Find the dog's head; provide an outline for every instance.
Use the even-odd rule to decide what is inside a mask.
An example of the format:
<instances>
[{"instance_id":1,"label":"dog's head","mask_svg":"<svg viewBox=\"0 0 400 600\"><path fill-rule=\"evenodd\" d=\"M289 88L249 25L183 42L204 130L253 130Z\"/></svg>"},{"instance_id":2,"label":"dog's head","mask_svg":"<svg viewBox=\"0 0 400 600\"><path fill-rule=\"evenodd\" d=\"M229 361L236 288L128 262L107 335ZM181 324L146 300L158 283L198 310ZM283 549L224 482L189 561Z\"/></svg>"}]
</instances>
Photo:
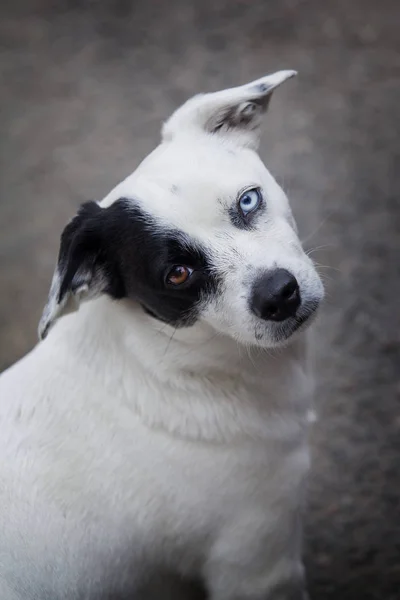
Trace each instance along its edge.
<instances>
[{"instance_id":1,"label":"dog's head","mask_svg":"<svg viewBox=\"0 0 400 600\"><path fill-rule=\"evenodd\" d=\"M57 266L39 330L42 339L57 317L77 306L81 300L106 294L116 299L129 298L141 305L148 315L177 327L187 327L203 322L243 343L271 347L281 344L313 315L323 296L323 287L311 261L302 249L287 198L261 161L257 153L261 121L274 89L296 73L292 71L281 71L244 86L194 97L177 110L164 126L162 143L150 154L133 174L120 184L100 203L86 203L63 232Z\"/></svg>"}]
</instances>

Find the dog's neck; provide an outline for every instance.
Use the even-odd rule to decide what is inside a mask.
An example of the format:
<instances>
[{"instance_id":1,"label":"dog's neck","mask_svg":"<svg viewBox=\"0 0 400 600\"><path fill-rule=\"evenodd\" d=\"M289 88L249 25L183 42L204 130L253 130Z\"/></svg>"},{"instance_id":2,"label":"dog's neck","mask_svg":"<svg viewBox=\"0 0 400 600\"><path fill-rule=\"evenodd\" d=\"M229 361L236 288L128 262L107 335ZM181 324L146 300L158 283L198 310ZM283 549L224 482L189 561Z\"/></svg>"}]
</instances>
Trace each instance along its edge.
<instances>
[{"instance_id":1,"label":"dog's neck","mask_svg":"<svg viewBox=\"0 0 400 600\"><path fill-rule=\"evenodd\" d=\"M286 347L275 350L267 350L242 346L232 339L218 334L204 323L177 330L150 317L135 303L125 301L113 302L105 297L82 305L79 311L62 319L49 336L48 343L62 343L81 365L90 364L90 372L96 374L96 383L103 389L108 389L136 411L149 426L166 429L196 439L226 440L241 434L260 436L278 434L277 426L291 428L305 422L311 394L311 379L309 374L307 334L303 334Z\"/></svg>"}]
</instances>

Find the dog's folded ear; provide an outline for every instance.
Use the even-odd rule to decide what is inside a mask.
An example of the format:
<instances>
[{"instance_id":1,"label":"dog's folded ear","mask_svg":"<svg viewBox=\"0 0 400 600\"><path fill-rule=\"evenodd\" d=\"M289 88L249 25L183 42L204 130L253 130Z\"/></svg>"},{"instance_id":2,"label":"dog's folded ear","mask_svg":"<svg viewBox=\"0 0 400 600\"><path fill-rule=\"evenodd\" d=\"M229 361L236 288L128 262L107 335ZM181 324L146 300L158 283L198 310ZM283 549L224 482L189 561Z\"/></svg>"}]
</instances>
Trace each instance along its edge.
<instances>
[{"instance_id":1,"label":"dog's folded ear","mask_svg":"<svg viewBox=\"0 0 400 600\"><path fill-rule=\"evenodd\" d=\"M245 85L216 92L196 96L189 100L178 109L164 125L162 133L164 141L168 141L179 135L195 130L202 130L207 132L231 137L239 145L257 149L259 141L262 118L268 106L273 91L286 80L296 75L294 70L284 70L261 78Z\"/></svg>"},{"instance_id":2,"label":"dog's folded ear","mask_svg":"<svg viewBox=\"0 0 400 600\"><path fill-rule=\"evenodd\" d=\"M102 208L95 202L88 202L81 207L78 213L66 227L62 234L57 265L54 273L47 303L44 309L39 325L39 339L44 339L57 318L64 314L77 310L81 301L94 298L104 293L110 293L116 298L124 296L123 284L115 259L108 250L106 209Z\"/></svg>"}]
</instances>

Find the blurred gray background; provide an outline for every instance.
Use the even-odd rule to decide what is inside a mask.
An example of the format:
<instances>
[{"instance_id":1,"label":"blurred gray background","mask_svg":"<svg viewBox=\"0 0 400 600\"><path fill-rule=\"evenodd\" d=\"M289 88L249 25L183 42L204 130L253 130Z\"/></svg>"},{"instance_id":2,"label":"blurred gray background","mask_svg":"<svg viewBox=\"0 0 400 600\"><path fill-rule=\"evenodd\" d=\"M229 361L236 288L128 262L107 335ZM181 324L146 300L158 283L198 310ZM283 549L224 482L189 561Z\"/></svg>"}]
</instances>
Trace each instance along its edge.
<instances>
[{"instance_id":1,"label":"blurred gray background","mask_svg":"<svg viewBox=\"0 0 400 600\"><path fill-rule=\"evenodd\" d=\"M312 248L329 292L318 326L318 406L321 417L313 435L314 463L306 537L306 559L313 599L392 600L400 598L400 207L399 203L400 159L400 8L397 0L176 0L164 1L3 0L0 9L1 136L0 255L0 365L3 369L27 351L36 342L36 328L54 266L60 232L82 201L101 198L117 182L131 171L158 141L160 124L180 102L195 93L240 84L280 68L297 68L300 77L282 86L270 104L261 154L290 196L307 248Z\"/></svg>"}]
</instances>

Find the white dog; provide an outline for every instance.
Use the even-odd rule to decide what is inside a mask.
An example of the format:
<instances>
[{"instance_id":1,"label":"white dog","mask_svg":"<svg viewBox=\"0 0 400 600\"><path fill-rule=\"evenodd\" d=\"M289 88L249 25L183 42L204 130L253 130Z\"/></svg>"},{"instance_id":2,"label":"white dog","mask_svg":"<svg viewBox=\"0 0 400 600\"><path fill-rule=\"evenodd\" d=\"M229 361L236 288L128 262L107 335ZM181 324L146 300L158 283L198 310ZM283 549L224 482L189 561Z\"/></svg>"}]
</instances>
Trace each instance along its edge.
<instances>
[{"instance_id":1,"label":"white dog","mask_svg":"<svg viewBox=\"0 0 400 600\"><path fill-rule=\"evenodd\" d=\"M261 120L273 90L296 73L285 70L237 88L194 97L176 111L163 128L162 142L132 174L99 203L86 203L64 230L55 275L39 329L42 341L33 351L1 376L0 388L0 600L89 600L186 597L185 581L200 581L211 600L297 600L306 596L301 556L301 517L305 476L308 470L307 425L312 388L306 326L323 298L323 287L310 259L303 252L286 196L263 165L257 153Z\"/></svg>"}]
</instances>

